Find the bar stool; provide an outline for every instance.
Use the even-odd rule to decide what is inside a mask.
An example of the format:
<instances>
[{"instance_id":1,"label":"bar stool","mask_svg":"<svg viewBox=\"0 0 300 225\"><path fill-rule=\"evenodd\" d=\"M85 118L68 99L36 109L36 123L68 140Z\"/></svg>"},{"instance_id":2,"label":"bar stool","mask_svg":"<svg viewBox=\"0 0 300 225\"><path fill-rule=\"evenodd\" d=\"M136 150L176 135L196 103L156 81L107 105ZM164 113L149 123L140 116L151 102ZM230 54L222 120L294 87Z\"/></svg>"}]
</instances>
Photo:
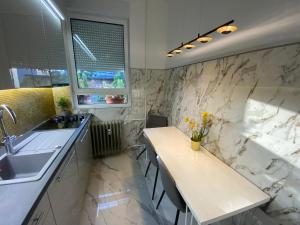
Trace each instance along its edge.
<instances>
[{"instance_id":1,"label":"bar stool","mask_svg":"<svg viewBox=\"0 0 300 225\"><path fill-rule=\"evenodd\" d=\"M145 174L145 178L147 175L151 164L156 167L156 172L154 184L153 188L152 197L152 201L154 198L155 192L158 176L159 171L159 167L157 159L157 155L152 145L148 139L144 136L145 148L146 149L148 150L149 162L147 166L147 168Z\"/></svg>"},{"instance_id":2,"label":"bar stool","mask_svg":"<svg viewBox=\"0 0 300 225\"><path fill-rule=\"evenodd\" d=\"M151 114L149 114L147 119L146 122L146 128L150 128L163 127L167 127L168 125L168 118L164 116L155 115ZM137 155L136 160L138 160L142 154L146 151L146 148L145 148Z\"/></svg>"},{"instance_id":3,"label":"bar stool","mask_svg":"<svg viewBox=\"0 0 300 225\"><path fill-rule=\"evenodd\" d=\"M156 208L157 210L165 194L165 192L171 201L175 206L177 208L175 221L174 225L177 225L179 217L180 211L186 213L187 213L187 206L184 200L178 190L176 186L176 184L162 160L161 160L159 156L157 156L157 160L161 176L162 184L164 189L161 195L157 204Z\"/></svg>"}]
</instances>

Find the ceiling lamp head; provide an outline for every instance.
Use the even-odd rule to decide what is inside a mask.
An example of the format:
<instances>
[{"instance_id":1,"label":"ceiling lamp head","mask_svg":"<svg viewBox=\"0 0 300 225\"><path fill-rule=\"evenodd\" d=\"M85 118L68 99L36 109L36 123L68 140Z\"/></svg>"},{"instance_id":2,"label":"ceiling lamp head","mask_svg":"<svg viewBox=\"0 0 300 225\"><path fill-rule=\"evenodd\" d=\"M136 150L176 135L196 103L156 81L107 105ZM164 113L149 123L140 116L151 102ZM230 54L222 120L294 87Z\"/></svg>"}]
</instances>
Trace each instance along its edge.
<instances>
[{"instance_id":1,"label":"ceiling lamp head","mask_svg":"<svg viewBox=\"0 0 300 225\"><path fill-rule=\"evenodd\" d=\"M191 44L185 44L183 47L186 49L192 49L196 47L195 45Z\"/></svg>"},{"instance_id":2,"label":"ceiling lamp head","mask_svg":"<svg viewBox=\"0 0 300 225\"><path fill-rule=\"evenodd\" d=\"M166 56L169 57L173 57L175 55L172 53L167 53Z\"/></svg>"},{"instance_id":3,"label":"ceiling lamp head","mask_svg":"<svg viewBox=\"0 0 300 225\"><path fill-rule=\"evenodd\" d=\"M238 29L237 26L233 25L227 25L223 26L217 29L217 32L221 34L228 34L234 32Z\"/></svg>"},{"instance_id":4,"label":"ceiling lamp head","mask_svg":"<svg viewBox=\"0 0 300 225\"><path fill-rule=\"evenodd\" d=\"M178 54L182 53L182 50L180 49L175 49L173 52L173 53Z\"/></svg>"},{"instance_id":5,"label":"ceiling lamp head","mask_svg":"<svg viewBox=\"0 0 300 225\"><path fill-rule=\"evenodd\" d=\"M210 36L201 36L203 37L199 37L197 40L198 42L205 43L212 41L213 38Z\"/></svg>"}]
</instances>

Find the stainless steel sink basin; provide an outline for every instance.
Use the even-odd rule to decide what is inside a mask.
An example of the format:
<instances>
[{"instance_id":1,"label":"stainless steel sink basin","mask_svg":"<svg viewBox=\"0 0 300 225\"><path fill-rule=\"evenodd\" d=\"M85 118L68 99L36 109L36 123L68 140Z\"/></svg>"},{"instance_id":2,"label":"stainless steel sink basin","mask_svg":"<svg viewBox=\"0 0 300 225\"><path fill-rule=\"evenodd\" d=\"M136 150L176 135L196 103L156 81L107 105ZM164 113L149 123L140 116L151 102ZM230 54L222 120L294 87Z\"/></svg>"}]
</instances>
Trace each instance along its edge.
<instances>
[{"instance_id":1,"label":"stainless steel sink basin","mask_svg":"<svg viewBox=\"0 0 300 225\"><path fill-rule=\"evenodd\" d=\"M48 159L53 158L54 152L47 152L45 153L25 155L5 155L1 157L0 162L0 184L6 184L32 181L40 179L52 161Z\"/></svg>"}]
</instances>

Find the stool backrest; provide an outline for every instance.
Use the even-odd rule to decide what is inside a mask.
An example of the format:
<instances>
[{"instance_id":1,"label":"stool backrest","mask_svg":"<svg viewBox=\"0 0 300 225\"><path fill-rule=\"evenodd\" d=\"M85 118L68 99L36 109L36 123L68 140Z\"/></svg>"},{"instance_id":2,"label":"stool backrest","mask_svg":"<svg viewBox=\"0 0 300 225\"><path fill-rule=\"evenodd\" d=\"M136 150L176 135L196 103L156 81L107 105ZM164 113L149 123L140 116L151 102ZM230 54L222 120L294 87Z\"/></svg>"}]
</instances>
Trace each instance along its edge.
<instances>
[{"instance_id":1,"label":"stool backrest","mask_svg":"<svg viewBox=\"0 0 300 225\"><path fill-rule=\"evenodd\" d=\"M167 127L168 125L168 118L164 116L155 115L149 114L147 119L146 122L146 128L150 128L163 127Z\"/></svg>"},{"instance_id":2,"label":"stool backrest","mask_svg":"<svg viewBox=\"0 0 300 225\"><path fill-rule=\"evenodd\" d=\"M172 202L180 211L185 212L186 208L186 204L184 200L178 190L175 182L165 165L158 155L157 159L159 167L163 187L167 195Z\"/></svg>"}]
</instances>

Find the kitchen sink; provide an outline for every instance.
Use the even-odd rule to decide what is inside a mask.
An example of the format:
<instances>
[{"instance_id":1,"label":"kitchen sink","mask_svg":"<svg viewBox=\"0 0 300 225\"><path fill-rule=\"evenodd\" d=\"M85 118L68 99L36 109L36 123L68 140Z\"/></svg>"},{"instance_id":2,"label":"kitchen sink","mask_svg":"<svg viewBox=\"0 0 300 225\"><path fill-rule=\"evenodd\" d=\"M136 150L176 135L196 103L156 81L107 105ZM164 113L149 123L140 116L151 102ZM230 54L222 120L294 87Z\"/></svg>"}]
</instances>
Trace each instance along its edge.
<instances>
[{"instance_id":1,"label":"kitchen sink","mask_svg":"<svg viewBox=\"0 0 300 225\"><path fill-rule=\"evenodd\" d=\"M10 155L4 154L0 159L0 184L7 184L25 182L34 181L40 179L51 163L55 157L52 156L57 155L53 152L48 152L35 154L23 155Z\"/></svg>"},{"instance_id":2,"label":"kitchen sink","mask_svg":"<svg viewBox=\"0 0 300 225\"><path fill-rule=\"evenodd\" d=\"M6 154L6 153L0 156L0 185L34 181L38 180L42 177L61 150L64 145L68 140L73 133L71 129L70 131L58 132L60 131L37 132L27 138L16 146L14 146L18 149L18 153L14 155Z\"/></svg>"}]
</instances>

